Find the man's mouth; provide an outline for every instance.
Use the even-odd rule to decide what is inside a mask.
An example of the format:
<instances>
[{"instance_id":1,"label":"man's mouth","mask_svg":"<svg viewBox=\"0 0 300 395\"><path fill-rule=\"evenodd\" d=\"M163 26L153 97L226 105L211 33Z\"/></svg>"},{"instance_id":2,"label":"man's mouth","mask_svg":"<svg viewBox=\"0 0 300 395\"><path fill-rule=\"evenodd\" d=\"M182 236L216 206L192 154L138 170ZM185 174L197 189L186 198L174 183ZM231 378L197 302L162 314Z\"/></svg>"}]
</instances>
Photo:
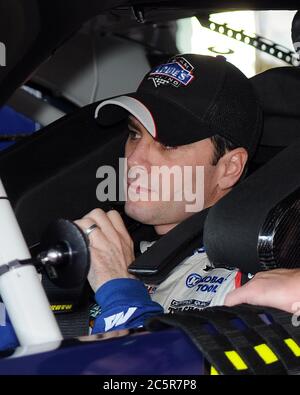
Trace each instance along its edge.
<instances>
[{"instance_id":1,"label":"man's mouth","mask_svg":"<svg viewBox=\"0 0 300 395\"><path fill-rule=\"evenodd\" d=\"M136 193L147 193L151 192L148 188L140 187L142 186L137 186L136 191Z\"/></svg>"},{"instance_id":2,"label":"man's mouth","mask_svg":"<svg viewBox=\"0 0 300 395\"><path fill-rule=\"evenodd\" d=\"M141 193L148 193L152 191L148 188L144 186L141 186L139 183L135 182L131 182L127 181L128 189L130 188L131 191L133 191L138 194Z\"/></svg>"}]
</instances>

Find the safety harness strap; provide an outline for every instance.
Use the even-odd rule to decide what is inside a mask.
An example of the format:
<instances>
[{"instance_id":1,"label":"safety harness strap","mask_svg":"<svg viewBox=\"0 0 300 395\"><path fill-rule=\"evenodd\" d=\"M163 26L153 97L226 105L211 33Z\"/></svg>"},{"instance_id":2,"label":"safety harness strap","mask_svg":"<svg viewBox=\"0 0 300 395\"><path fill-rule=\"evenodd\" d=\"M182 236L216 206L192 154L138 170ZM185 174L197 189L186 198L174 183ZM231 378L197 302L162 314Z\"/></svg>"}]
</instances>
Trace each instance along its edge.
<instances>
[{"instance_id":1,"label":"safety harness strap","mask_svg":"<svg viewBox=\"0 0 300 395\"><path fill-rule=\"evenodd\" d=\"M202 311L188 312L181 312L159 316L148 320L145 327L150 330L159 330L171 326L180 328L188 335L209 363L211 374L266 374L270 375L279 374L298 374L300 370L300 344L298 340L300 330L293 327L291 314L282 312L278 310L246 305L241 305L234 307L211 307ZM279 321L284 321L284 328Z\"/></svg>"}]
</instances>

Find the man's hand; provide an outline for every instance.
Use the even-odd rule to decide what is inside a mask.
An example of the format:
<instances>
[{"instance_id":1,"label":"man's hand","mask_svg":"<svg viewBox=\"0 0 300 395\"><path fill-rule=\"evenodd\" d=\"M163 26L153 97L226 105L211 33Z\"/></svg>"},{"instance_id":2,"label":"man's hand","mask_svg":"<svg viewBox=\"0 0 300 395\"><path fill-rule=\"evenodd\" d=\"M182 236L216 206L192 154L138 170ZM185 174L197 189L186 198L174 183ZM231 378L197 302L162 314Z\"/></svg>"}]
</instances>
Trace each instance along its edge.
<instances>
[{"instance_id":1,"label":"man's hand","mask_svg":"<svg viewBox=\"0 0 300 395\"><path fill-rule=\"evenodd\" d=\"M291 313L295 312L295 306L300 304L300 269L276 269L271 271L259 272L250 281L241 287L231 292L226 296L224 304L228 306L231 306L243 303L277 308Z\"/></svg>"},{"instance_id":2,"label":"man's hand","mask_svg":"<svg viewBox=\"0 0 300 395\"><path fill-rule=\"evenodd\" d=\"M81 219L74 222L84 231L95 223L98 227L93 230L88 237L90 241L91 265L88 276L88 280L95 293L100 286L112 279L125 278L136 278L128 273L127 267L134 261L134 247L133 242L128 232L120 215L117 211L113 210L106 213L100 209L95 209Z\"/></svg>"}]
</instances>

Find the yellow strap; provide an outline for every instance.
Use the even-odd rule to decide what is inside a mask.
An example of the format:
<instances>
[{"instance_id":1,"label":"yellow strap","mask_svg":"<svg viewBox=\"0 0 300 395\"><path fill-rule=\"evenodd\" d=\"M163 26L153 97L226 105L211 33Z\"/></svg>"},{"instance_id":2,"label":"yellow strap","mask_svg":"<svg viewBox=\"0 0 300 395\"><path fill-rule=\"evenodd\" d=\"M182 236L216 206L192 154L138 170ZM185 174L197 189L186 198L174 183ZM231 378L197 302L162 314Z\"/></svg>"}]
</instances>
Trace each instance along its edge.
<instances>
[{"instance_id":1,"label":"yellow strap","mask_svg":"<svg viewBox=\"0 0 300 395\"><path fill-rule=\"evenodd\" d=\"M279 360L278 359L277 357L267 344L261 344L259 345L254 347L255 350L258 354L264 361L266 364L270 364L275 362Z\"/></svg>"},{"instance_id":2,"label":"yellow strap","mask_svg":"<svg viewBox=\"0 0 300 395\"><path fill-rule=\"evenodd\" d=\"M284 340L284 341L290 349L294 354L297 358L298 357L300 356L300 348L298 344L291 338L288 338Z\"/></svg>"},{"instance_id":3,"label":"yellow strap","mask_svg":"<svg viewBox=\"0 0 300 395\"><path fill-rule=\"evenodd\" d=\"M214 366L211 366L210 376L211 375L219 375L218 371L216 370Z\"/></svg>"},{"instance_id":4,"label":"yellow strap","mask_svg":"<svg viewBox=\"0 0 300 395\"><path fill-rule=\"evenodd\" d=\"M224 353L230 361L237 370L245 370L249 368L240 356L236 351L228 351Z\"/></svg>"}]
</instances>

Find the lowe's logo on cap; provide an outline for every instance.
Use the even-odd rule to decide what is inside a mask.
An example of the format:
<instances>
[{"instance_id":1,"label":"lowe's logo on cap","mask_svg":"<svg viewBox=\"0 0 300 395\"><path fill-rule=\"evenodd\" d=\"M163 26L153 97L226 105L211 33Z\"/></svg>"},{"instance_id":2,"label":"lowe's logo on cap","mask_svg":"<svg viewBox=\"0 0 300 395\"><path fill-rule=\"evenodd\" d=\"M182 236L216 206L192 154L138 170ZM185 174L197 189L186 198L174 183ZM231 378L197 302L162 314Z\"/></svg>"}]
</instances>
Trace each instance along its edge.
<instances>
[{"instance_id":1,"label":"lowe's logo on cap","mask_svg":"<svg viewBox=\"0 0 300 395\"><path fill-rule=\"evenodd\" d=\"M169 84L173 85L174 87L185 86L189 85L194 78L193 72L194 68L187 60L182 57L173 58L169 63L157 66L149 73L148 79L152 79L154 83L155 87L157 87L162 84L162 85Z\"/></svg>"}]
</instances>

